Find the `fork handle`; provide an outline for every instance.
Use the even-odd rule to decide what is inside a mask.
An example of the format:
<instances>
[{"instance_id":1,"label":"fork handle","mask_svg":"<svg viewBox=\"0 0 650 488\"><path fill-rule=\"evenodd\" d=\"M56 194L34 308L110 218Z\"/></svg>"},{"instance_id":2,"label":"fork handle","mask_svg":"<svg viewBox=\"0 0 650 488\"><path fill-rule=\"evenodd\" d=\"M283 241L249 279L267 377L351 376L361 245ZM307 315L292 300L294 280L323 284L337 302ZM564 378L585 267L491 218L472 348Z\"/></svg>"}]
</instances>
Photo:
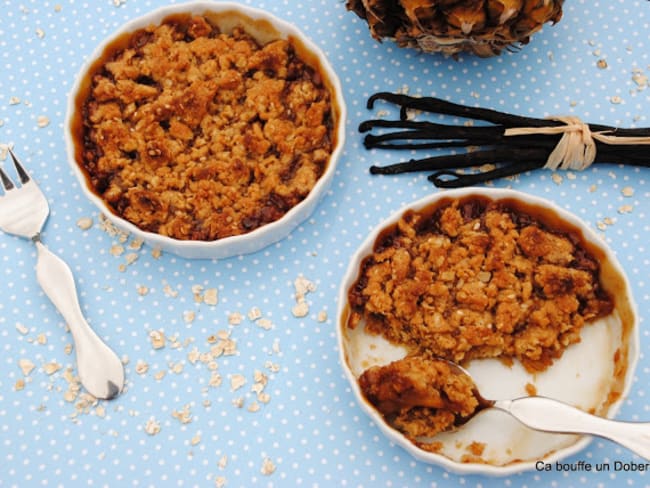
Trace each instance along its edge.
<instances>
[{"instance_id":1,"label":"fork handle","mask_svg":"<svg viewBox=\"0 0 650 488\"><path fill-rule=\"evenodd\" d=\"M115 397L122 390L124 383L124 369L122 363L113 350L108 347L91 328L83 316L79 303L74 280L71 270L65 262L54 254L42 242L35 240L38 253L36 269L37 279L45 293L59 311L68 325L75 344L78 374L81 382L88 392L97 398L108 399Z\"/></svg>"}]
</instances>

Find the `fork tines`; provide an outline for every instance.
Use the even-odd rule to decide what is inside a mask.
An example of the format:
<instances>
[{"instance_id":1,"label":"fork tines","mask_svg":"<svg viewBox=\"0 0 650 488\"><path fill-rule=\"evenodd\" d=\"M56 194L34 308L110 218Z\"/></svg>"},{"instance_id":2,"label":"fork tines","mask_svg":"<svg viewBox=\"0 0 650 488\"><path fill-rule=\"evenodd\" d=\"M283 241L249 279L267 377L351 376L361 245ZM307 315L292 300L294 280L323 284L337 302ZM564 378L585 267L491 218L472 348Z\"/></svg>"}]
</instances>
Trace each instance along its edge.
<instances>
[{"instance_id":1,"label":"fork tines","mask_svg":"<svg viewBox=\"0 0 650 488\"><path fill-rule=\"evenodd\" d=\"M24 184L30 181L30 176L21 164L10 147L8 150L21 183ZM2 186L5 190L9 190L14 189L15 185L12 180L6 172L0 167L0 179Z\"/></svg>"}]
</instances>

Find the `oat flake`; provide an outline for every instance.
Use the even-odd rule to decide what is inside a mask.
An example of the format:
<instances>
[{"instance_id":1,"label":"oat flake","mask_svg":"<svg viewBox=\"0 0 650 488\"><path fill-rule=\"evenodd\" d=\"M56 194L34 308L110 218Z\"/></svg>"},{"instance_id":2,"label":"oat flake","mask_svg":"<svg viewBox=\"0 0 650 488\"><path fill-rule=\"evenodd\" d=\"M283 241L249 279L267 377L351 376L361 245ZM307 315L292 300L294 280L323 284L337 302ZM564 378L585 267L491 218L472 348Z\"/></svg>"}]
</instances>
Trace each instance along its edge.
<instances>
[{"instance_id":1,"label":"oat flake","mask_svg":"<svg viewBox=\"0 0 650 488\"><path fill-rule=\"evenodd\" d=\"M82 217L78 219L76 223L77 227L81 229L82 230L87 230L91 228L93 224L93 222L92 218L86 217Z\"/></svg>"},{"instance_id":2,"label":"oat flake","mask_svg":"<svg viewBox=\"0 0 650 488\"><path fill-rule=\"evenodd\" d=\"M31 360L27 359L19 359L18 364L24 376L27 376L34 370L35 366L33 362Z\"/></svg>"},{"instance_id":3,"label":"oat flake","mask_svg":"<svg viewBox=\"0 0 650 488\"><path fill-rule=\"evenodd\" d=\"M265 458L262 464L261 473L264 475L271 475L276 470L276 466L275 465L270 458Z\"/></svg>"},{"instance_id":4,"label":"oat flake","mask_svg":"<svg viewBox=\"0 0 650 488\"><path fill-rule=\"evenodd\" d=\"M147 373L149 367L148 363L145 362L141 360L137 360L139 361L136 364L135 369L136 373L141 375Z\"/></svg>"},{"instance_id":5,"label":"oat flake","mask_svg":"<svg viewBox=\"0 0 650 488\"><path fill-rule=\"evenodd\" d=\"M180 411L174 410L172 413L172 417L173 417L183 424L189 424L192 420L192 416L191 411L189 405L185 405Z\"/></svg>"},{"instance_id":6,"label":"oat flake","mask_svg":"<svg viewBox=\"0 0 650 488\"><path fill-rule=\"evenodd\" d=\"M218 290L215 288L206 289L203 295L203 302L209 305L213 306L217 305L218 301Z\"/></svg>"},{"instance_id":7,"label":"oat flake","mask_svg":"<svg viewBox=\"0 0 650 488\"><path fill-rule=\"evenodd\" d=\"M146 423L144 429L147 434L152 436L158 434L161 430L160 424L154 419L149 419Z\"/></svg>"},{"instance_id":8,"label":"oat flake","mask_svg":"<svg viewBox=\"0 0 650 488\"><path fill-rule=\"evenodd\" d=\"M309 305L304 301L300 301L300 302L293 306L291 311L295 318L302 318L308 315L309 313Z\"/></svg>"},{"instance_id":9,"label":"oat flake","mask_svg":"<svg viewBox=\"0 0 650 488\"><path fill-rule=\"evenodd\" d=\"M244 376L240 374L233 374L230 379L231 383L231 391L235 391L244 386L246 382L246 380Z\"/></svg>"},{"instance_id":10,"label":"oat flake","mask_svg":"<svg viewBox=\"0 0 650 488\"><path fill-rule=\"evenodd\" d=\"M228 315L228 321L229 325L238 325L242 323L243 317L241 313L237 312L233 312Z\"/></svg>"},{"instance_id":11,"label":"oat flake","mask_svg":"<svg viewBox=\"0 0 650 488\"><path fill-rule=\"evenodd\" d=\"M150 334L149 334L152 346L155 349L160 349L164 347L165 347L166 340L163 332L161 331L155 330L150 332Z\"/></svg>"},{"instance_id":12,"label":"oat flake","mask_svg":"<svg viewBox=\"0 0 650 488\"><path fill-rule=\"evenodd\" d=\"M249 320L254 321L262 317L261 311L258 307L254 307L249 310L249 311L247 315L249 319Z\"/></svg>"}]
</instances>

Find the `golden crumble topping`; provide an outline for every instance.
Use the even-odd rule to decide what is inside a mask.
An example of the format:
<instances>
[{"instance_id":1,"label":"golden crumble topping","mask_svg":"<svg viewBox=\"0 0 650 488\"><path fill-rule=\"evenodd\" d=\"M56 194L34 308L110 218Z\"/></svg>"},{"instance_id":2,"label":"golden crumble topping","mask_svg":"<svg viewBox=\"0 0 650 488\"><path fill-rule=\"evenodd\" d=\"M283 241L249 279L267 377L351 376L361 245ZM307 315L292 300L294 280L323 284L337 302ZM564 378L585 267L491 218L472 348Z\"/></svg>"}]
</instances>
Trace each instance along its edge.
<instances>
[{"instance_id":1,"label":"golden crumble topping","mask_svg":"<svg viewBox=\"0 0 650 488\"><path fill-rule=\"evenodd\" d=\"M569 345L579 341L581 328L588 322L612 312L613 300L603 289L599 281L599 264L581 243L576 233L552 230L539 219L518 210L506 201L494 202L476 197L460 201L444 201L441 205L423 212L407 212L396 225L384 231L376 241L374 252L363 261L358 278L348 292L351 314L347 325L353 328L363 321L368 332L382 335L392 342L405 345L415 354L431 357L442 357L459 363L476 358L496 357L508 361L517 359L531 372L545 370Z\"/></svg>"},{"instance_id":2,"label":"golden crumble topping","mask_svg":"<svg viewBox=\"0 0 650 488\"><path fill-rule=\"evenodd\" d=\"M203 17L178 16L159 25L142 29L132 34L126 47L114 51L92 75L90 93L83 106L83 163L93 187L117 214L144 230L179 239L212 240L245 233L278 219L307 196L327 166L333 144L333 119L330 96L318 71L299 59L290 41L278 40L262 46L238 27L229 35L220 32Z\"/></svg>"}]
</instances>

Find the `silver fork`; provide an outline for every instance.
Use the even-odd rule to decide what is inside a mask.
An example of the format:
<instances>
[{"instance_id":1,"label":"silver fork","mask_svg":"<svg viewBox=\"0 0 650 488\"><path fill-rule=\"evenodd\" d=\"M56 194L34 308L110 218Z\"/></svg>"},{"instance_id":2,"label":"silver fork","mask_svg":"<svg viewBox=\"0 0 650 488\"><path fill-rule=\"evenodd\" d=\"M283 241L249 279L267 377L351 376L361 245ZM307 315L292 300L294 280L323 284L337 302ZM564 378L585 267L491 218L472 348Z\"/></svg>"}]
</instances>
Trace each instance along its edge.
<instances>
[{"instance_id":1,"label":"silver fork","mask_svg":"<svg viewBox=\"0 0 650 488\"><path fill-rule=\"evenodd\" d=\"M91 328L83 316L78 299L73 275L67 264L47 249L40 239L40 233L49 215L49 205L43 193L20 163L11 149L8 150L20 181L20 186L16 185L6 172L0 168L0 185L4 190L4 194L0 193L0 229L7 233L30 239L35 243L38 256L36 268L37 279L43 290L59 311L69 326L75 345L78 372L81 383L91 395L100 399L112 399L122 391L124 384L124 369L122 363L113 350L108 347Z\"/></svg>"}]
</instances>

